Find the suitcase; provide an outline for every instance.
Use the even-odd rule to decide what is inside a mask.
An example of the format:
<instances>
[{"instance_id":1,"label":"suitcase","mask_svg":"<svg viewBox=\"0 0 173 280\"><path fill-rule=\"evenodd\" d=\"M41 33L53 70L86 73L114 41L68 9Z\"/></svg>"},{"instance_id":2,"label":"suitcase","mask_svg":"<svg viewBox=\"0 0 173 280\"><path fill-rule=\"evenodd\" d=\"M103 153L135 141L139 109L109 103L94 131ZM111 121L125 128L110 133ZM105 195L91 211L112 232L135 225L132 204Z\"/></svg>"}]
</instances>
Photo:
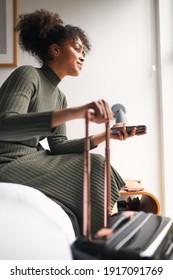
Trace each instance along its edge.
<instances>
[{"instance_id":1,"label":"suitcase","mask_svg":"<svg viewBox=\"0 0 173 280\"><path fill-rule=\"evenodd\" d=\"M76 260L112 260L116 259L118 260L129 259L133 260L146 259L160 260L173 259L173 220L170 218L140 211L125 211L111 216L110 201L110 186L111 182L110 171L110 150L109 121L107 121L105 125L106 129L105 163L105 185L104 190L105 194L104 201L104 227L97 232L93 237L91 234L91 217L90 194L90 156L89 149L90 151L89 142L89 123L88 112L86 115L86 132L84 156L84 179L83 202L83 233L71 246L73 258Z\"/></svg>"}]
</instances>

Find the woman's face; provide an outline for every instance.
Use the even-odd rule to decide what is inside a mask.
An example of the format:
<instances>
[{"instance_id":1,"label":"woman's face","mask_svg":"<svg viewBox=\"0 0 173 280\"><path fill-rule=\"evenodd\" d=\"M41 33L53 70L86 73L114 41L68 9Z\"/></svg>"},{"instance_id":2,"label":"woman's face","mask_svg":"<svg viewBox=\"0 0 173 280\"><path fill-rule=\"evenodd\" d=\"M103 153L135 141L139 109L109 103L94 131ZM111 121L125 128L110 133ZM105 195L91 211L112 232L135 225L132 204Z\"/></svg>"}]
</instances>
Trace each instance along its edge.
<instances>
[{"instance_id":1,"label":"woman's face","mask_svg":"<svg viewBox=\"0 0 173 280\"><path fill-rule=\"evenodd\" d=\"M60 79L61 79L66 76L79 76L82 69L85 58L84 48L80 38L78 38L74 41L70 40L68 40L62 45L64 46L59 47L59 53L57 57L54 61L54 67L56 63L56 72L59 73L58 75Z\"/></svg>"}]
</instances>

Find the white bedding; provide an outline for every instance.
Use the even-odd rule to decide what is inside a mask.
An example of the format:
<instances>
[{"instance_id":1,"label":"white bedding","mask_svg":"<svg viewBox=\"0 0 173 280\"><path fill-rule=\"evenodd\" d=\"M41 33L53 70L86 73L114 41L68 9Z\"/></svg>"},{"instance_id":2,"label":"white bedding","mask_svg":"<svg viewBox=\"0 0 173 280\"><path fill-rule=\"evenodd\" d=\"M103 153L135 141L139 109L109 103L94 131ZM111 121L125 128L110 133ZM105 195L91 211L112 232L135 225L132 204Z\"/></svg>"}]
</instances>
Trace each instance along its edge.
<instances>
[{"instance_id":1,"label":"white bedding","mask_svg":"<svg viewBox=\"0 0 173 280\"><path fill-rule=\"evenodd\" d=\"M69 218L62 208L39 191L33 188L16 184L0 183L0 260L15 259L21 259L19 260L28 259L72 259L70 247L71 243L75 240L75 236L71 222Z\"/></svg>"}]
</instances>

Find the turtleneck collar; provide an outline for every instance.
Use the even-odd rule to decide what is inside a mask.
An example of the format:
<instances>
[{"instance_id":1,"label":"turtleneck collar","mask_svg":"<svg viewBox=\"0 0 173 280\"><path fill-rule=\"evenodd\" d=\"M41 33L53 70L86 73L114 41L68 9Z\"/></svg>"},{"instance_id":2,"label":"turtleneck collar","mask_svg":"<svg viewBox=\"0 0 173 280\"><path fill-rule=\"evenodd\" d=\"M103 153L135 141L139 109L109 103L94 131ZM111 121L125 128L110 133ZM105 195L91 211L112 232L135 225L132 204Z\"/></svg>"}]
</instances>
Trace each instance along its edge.
<instances>
[{"instance_id":1,"label":"turtleneck collar","mask_svg":"<svg viewBox=\"0 0 173 280\"><path fill-rule=\"evenodd\" d=\"M41 67L41 69L47 78L51 83L54 87L58 87L57 86L60 82L61 80L55 73L52 69L52 68L45 64Z\"/></svg>"}]
</instances>

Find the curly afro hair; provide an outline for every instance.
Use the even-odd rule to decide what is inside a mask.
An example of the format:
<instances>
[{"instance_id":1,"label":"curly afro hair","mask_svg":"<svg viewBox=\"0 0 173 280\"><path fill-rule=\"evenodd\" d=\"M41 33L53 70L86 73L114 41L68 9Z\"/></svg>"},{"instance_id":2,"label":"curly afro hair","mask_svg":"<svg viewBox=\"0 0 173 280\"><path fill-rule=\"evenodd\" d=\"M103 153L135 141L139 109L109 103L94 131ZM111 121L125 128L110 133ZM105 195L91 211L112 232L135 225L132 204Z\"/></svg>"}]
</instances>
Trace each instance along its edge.
<instances>
[{"instance_id":1,"label":"curly afro hair","mask_svg":"<svg viewBox=\"0 0 173 280\"><path fill-rule=\"evenodd\" d=\"M64 23L60 17L58 13L50 12L44 9L40 9L28 14L23 14L19 15L17 24L15 29L19 34L19 44L21 49L31 54L35 57L41 62L44 63L50 59L49 54L49 48L51 44L55 43L59 45L63 44L65 40L70 39L74 40L78 37L80 38L86 50L89 51L91 47L88 39L84 31L80 28L75 26L69 25L64 25Z\"/></svg>"}]
</instances>

